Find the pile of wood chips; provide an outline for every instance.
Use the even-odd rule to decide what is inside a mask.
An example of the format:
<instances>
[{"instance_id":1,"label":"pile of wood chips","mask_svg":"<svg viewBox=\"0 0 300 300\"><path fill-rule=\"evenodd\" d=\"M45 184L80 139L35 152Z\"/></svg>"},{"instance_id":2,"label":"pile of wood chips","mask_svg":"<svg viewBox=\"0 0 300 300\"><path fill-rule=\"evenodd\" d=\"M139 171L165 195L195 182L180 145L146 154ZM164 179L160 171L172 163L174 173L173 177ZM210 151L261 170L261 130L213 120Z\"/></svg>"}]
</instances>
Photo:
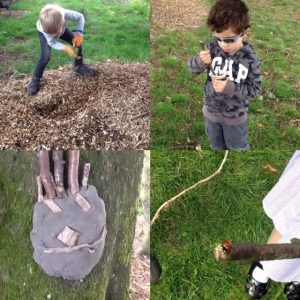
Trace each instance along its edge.
<instances>
[{"instance_id":1,"label":"pile of wood chips","mask_svg":"<svg viewBox=\"0 0 300 300\"><path fill-rule=\"evenodd\" d=\"M0 149L38 149L42 148L49 149L57 148L68 149L74 147L82 149L149 149L150 137L149 128L150 124L149 99L149 63L129 63L113 62L109 60L102 63L92 64L98 71L97 76L91 77L75 76L70 65L54 70L45 71L41 84L41 90L36 96L27 96L27 87L31 79L29 76L18 80L13 77L8 78L0 84L1 91L0 98Z\"/></svg>"},{"instance_id":2,"label":"pile of wood chips","mask_svg":"<svg viewBox=\"0 0 300 300\"><path fill-rule=\"evenodd\" d=\"M198 0L187 0L183 1L179 0L151 0L151 29L155 30L156 27L160 27L170 29L181 29L196 28L200 26L204 17L206 17L208 13L208 8L202 3Z\"/></svg>"}]
</instances>

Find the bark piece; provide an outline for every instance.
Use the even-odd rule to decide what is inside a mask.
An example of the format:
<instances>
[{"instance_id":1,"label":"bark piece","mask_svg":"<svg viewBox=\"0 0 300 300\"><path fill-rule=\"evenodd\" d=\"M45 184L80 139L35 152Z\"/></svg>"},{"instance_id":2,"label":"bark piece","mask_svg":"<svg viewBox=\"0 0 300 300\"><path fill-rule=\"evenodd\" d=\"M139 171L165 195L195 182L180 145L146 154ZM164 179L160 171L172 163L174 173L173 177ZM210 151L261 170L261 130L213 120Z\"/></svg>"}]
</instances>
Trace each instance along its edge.
<instances>
[{"instance_id":1,"label":"bark piece","mask_svg":"<svg viewBox=\"0 0 300 300\"><path fill-rule=\"evenodd\" d=\"M90 203L81 195L78 192L76 195L76 203L80 206L83 211L87 212L91 207Z\"/></svg>"},{"instance_id":2,"label":"bark piece","mask_svg":"<svg viewBox=\"0 0 300 300\"><path fill-rule=\"evenodd\" d=\"M55 213L62 212L61 208L52 200L54 199L46 199L42 201L44 202L43 203L47 205L52 212Z\"/></svg>"},{"instance_id":3,"label":"bark piece","mask_svg":"<svg viewBox=\"0 0 300 300\"><path fill-rule=\"evenodd\" d=\"M80 233L74 230L67 226L66 225L62 232L61 231L57 237L59 240L69 247L73 247L76 245L80 235Z\"/></svg>"},{"instance_id":4,"label":"bark piece","mask_svg":"<svg viewBox=\"0 0 300 300\"><path fill-rule=\"evenodd\" d=\"M232 243L225 240L220 244L216 246L215 251L215 259L222 262L239 261L259 261L276 260L287 259L300 258L300 245L295 243L275 244L263 244L241 243Z\"/></svg>"}]
</instances>

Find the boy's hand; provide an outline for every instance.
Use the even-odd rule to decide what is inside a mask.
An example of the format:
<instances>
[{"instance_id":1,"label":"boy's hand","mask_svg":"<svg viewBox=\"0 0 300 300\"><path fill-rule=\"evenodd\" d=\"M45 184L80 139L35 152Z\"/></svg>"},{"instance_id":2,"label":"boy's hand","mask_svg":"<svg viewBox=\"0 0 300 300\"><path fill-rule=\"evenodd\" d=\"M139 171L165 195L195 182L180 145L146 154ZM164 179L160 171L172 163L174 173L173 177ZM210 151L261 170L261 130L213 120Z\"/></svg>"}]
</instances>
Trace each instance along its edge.
<instances>
[{"instance_id":1,"label":"boy's hand","mask_svg":"<svg viewBox=\"0 0 300 300\"><path fill-rule=\"evenodd\" d=\"M228 79L229 80L228 76L224 81L224 77L223 79L221 78L217 78L213 76L211 76L212 80L212 83L214 88L216 92L221 93L223 92L227 83Z\"/></svg>"},{"instance_id":2,"label":"boy's hand","mask_svg":"<svg viewBox=\"0 0 300 300\"><path fill-rule=\"evenodd\" d=\"M75 53L72 47L70 46L65 45L63 49L69 56L74 57L75 57Z\"/></svg>"},{"instance_id":3,"label":"boy's hand","mask_svg":"<svg viewBox=\"0 0 300 300\"><path fill-rule=\"evenodd\" d=\"M207 65L211 63L212 61L209 49L206 47L205 46L205 50L201 51L199 55L200 58L203 63Z\"/></svg>"},{"instance_id":4,"label":"boy's hand","mask_svg":"<svg viewBox=\"0 0 300 300\"><path fill-rule=\"evenodd\" d=\"M76 32L73 39L73 46L80 47L83 41L83 35L80 33Z\"/></svg>"}]
</instances>

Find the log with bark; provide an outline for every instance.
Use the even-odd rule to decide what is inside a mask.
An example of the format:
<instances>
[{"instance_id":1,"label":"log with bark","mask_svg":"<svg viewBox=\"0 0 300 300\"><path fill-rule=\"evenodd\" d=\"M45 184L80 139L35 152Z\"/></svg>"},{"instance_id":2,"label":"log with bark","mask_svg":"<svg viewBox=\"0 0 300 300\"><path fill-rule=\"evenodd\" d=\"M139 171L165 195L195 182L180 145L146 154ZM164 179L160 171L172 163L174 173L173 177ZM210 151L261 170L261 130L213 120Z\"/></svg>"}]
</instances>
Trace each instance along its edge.
<instances>
[{"instance_id":1,"label":"log with bark","mask_svg":"<svg viewBox=\"0 0 300 300\"><path fill-rule=\"evenodd\" d=\"M298 239L292 239L291 243L277 244L265 244L243 243L232 243L226 240L219 244L215 248L215 259L220 262L243 261L248 261L252 262L259 261L275 260L288 259L300 258L300 244Z\"/></svg>"}]
</instances>

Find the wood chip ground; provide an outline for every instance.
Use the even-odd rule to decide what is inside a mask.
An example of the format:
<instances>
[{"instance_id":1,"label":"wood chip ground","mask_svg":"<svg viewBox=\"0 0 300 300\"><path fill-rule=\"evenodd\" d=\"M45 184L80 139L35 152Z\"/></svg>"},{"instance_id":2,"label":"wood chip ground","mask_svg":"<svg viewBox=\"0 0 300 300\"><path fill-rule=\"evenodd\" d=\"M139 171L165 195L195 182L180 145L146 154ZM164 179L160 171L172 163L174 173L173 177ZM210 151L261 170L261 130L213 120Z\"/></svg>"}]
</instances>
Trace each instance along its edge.
<instances>
[{"instance_id":1,"label":"wood chip ground","mask_svg":"<svg viewBox=\"0 0 300 300\"><path fill-rule=\"evenodd\" d=\"M62 67L57 70L51 70L45 71L41 84L41 90L36 96L27 96L27 87L31 79L30 75L18 80L13 77L1 81L0 86L1 90L0 99L0 149L38 149L43 148L50 149L57 148L68 149L74 147L82 149L148 149L150 140L149 133L149 63L128 63L107 61L93 65L99 72L97 76L91 77L74 76L71 66Z\"/></svg>"},{"instance_id":2,"label":"wood chip ground","mask_svg":"<svg viewBox=\"0 0 300 300\"><path fill-rule=\"evenodd\" d=\"M154 30L158 27L168 29L181 29L196 28L200 26L208 13L208 7L202 3L198 0L187 0L183 1L179 0L151 0L151 29Z\"/></svg>"}]
</instances>

